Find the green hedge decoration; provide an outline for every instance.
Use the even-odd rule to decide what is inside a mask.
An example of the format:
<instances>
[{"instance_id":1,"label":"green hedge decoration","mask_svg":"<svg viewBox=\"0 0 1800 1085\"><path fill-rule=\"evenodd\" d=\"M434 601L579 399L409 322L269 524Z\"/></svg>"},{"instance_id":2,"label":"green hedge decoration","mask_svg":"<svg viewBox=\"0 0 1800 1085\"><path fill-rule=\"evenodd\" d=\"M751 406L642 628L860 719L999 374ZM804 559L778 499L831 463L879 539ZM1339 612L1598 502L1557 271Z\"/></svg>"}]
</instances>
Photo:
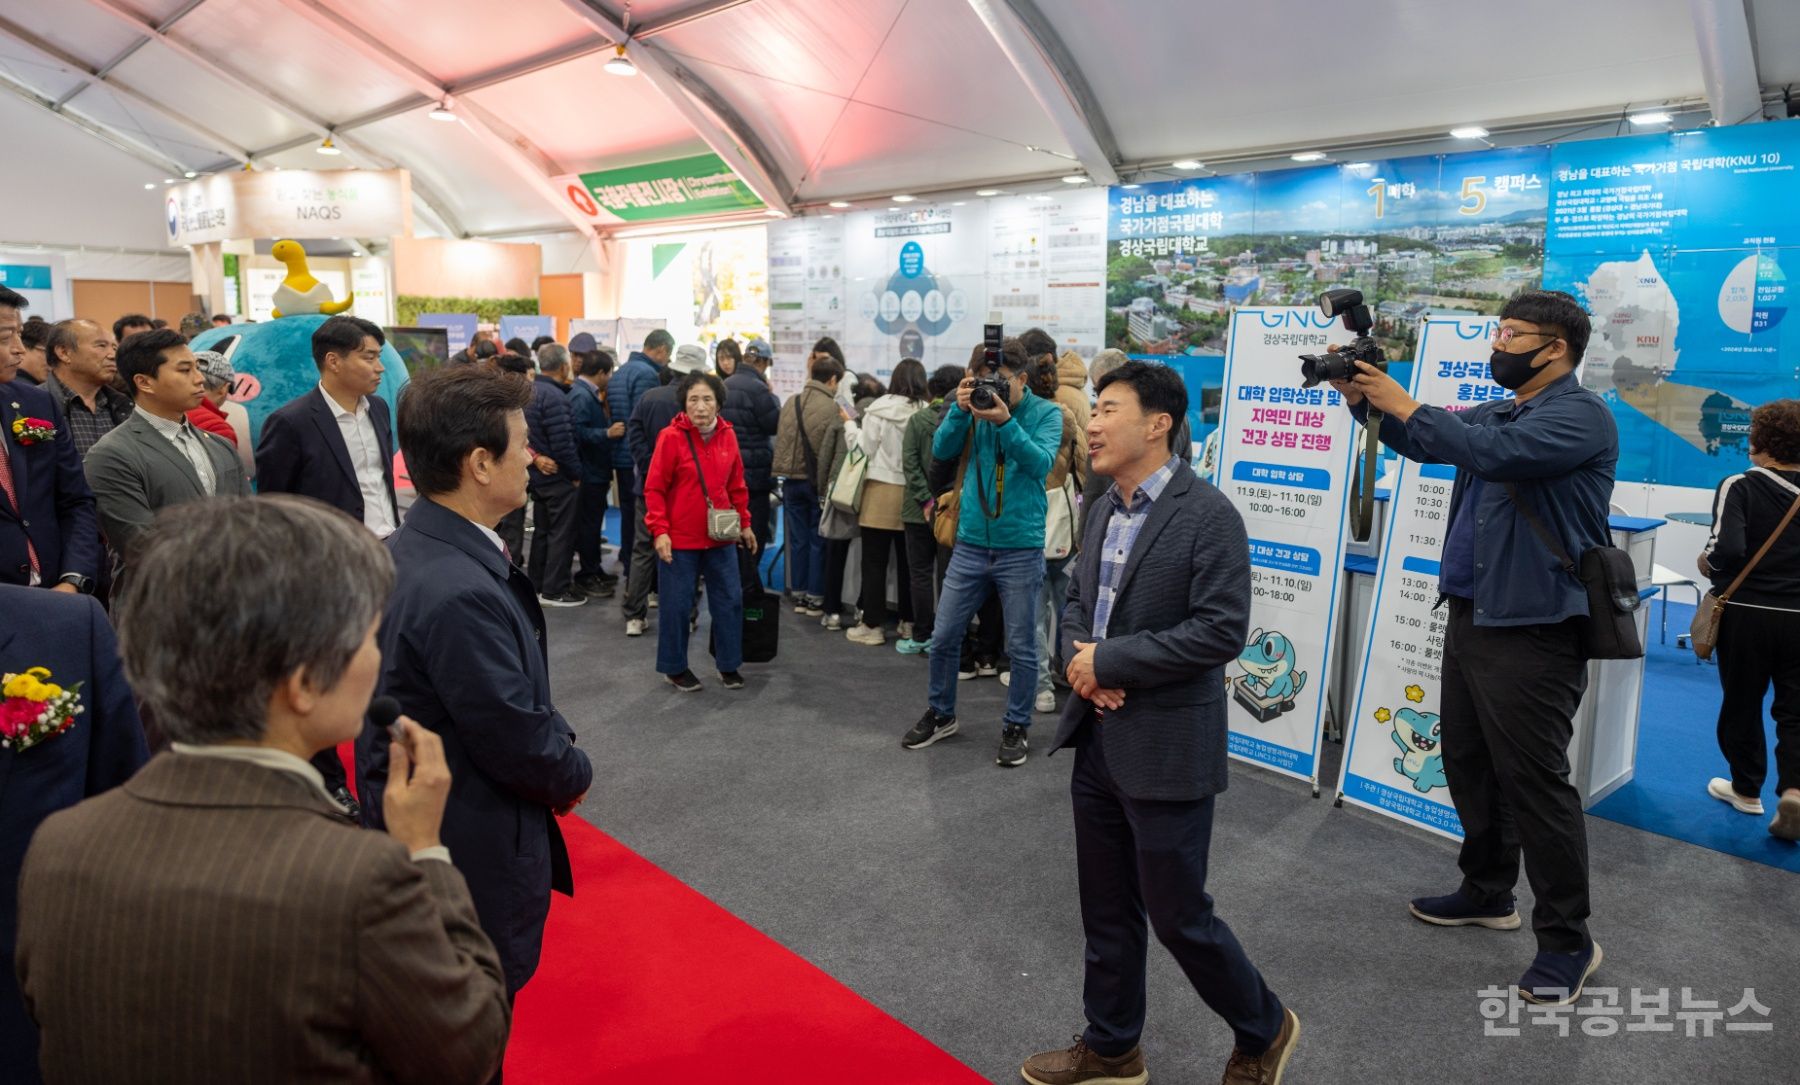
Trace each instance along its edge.
<instances>
[{"instance_id":1,"label":"green hedge decoration","mask_svg":"<svg viewBox=\"0 0 1800 1085\"><path fill-rule=\"evenodd\" d=\"M475 313L483 322L497 324L502 316L539 315L539 299L534 297L498 298L437 297L401 294L396 297L396 315L399 326L415 326L422 313Z\"/></svg>"}]
</instances>

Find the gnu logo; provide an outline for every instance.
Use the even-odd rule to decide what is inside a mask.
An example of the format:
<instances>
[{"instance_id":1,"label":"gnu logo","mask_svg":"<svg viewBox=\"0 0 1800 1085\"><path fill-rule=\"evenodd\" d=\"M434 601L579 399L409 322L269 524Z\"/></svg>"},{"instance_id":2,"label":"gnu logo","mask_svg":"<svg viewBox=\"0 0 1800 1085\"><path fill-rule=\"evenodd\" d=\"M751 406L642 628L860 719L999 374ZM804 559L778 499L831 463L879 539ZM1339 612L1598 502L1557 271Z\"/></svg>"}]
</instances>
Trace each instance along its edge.
<instances>
[{"instance_id":1,"label":"gnu logo","mask_svg":"<svg viewBox=\"0 0 1800 1085\"><path fill-rule=\"evenodd\" d=\"M1257 312L1264 328L1278 328L1296 326L1304 328L1328 328L1334 325L1336 318L1327 316L1316 310L1262 310Z\"/></svg>"}]
</instances>

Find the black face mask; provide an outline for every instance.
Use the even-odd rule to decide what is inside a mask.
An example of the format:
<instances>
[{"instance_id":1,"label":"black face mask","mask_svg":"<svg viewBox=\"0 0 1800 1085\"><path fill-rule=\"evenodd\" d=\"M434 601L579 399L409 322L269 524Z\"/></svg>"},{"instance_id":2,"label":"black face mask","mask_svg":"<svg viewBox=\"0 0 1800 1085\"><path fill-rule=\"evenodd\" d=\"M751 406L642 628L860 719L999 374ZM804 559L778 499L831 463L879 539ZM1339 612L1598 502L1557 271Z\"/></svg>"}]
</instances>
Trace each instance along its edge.
<instances>
[{"instance_id":1,"label":"black face mask","mask_svg":"<svg viewBox=\"0 0 1800 1085\"><path fill-rule=\"evenodd\" d=\"M1516 391L1531 380L1537 369L1531 363L1556 340L1552 339L1534 350L1520 353L1509 352L1496 349L1490 354L1490 366L1493 379L1502 387Z\"/></svg>"}]
</instances>

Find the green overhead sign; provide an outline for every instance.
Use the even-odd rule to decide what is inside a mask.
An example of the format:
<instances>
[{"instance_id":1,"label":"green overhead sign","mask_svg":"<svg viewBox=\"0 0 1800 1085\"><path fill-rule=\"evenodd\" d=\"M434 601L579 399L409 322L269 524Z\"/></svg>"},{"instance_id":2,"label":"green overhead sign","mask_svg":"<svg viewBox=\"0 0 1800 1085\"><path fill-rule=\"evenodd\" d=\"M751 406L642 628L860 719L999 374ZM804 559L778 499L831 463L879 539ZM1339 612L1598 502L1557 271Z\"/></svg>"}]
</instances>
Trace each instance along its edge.
<instances>
[{"instance_id":1,"label":"green overhead sign","mask_svg":"<svg viewBox=\"0 0 1800 1085\"><path fill-rule=\"evenodd\" d=\"M703 154L681 159L579 175L584 187L600 207L625 221L646 221L761 208L765 206L716 154Z\"/></svg>"}]
</instances>

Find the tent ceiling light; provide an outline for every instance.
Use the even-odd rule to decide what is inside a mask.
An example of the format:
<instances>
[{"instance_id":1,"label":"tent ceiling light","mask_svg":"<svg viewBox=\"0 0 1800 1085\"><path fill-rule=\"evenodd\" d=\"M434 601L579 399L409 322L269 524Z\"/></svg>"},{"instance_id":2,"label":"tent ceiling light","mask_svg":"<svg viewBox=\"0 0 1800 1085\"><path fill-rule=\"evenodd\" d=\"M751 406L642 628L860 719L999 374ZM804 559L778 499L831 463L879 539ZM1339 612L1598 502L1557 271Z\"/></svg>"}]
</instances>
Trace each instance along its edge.
<instances>
[{"instance_id":1,"label":"tent ceiling light","mask_svg":"<svg viewBox=\"0 0 1800 1085\"><path fill-rule=\"evenodd\" d=\"M153 190L156 186L154 182L146 182L143 187L147 190Z\"/></svg>"},{"instance_id":2,"label":"tent ceiling light","mask_svg":"<svg viewBox=\"0 0 1800 1085\"><path fill-rule=\"evenodd\" d=\"M190 179L196 178L198 175L196 171L189 170L184 172L184 177Z\"/></svg>"},{"instance_id":3,"label":"tent ceiling light","mask_svg":"<svg viewBox=\"0 0 1800 1085\"><path fill-rule=\"evenodd\" d=\"M446 122L454 122L457 118L450 105L448 99L443 99L427 115L432 121Z\"/></svg>"},{"instance_id":4,"label":"tent ceiling light","mask_svg":"<svg viewBox=\"0 0 1800 1085\"><path fill-rule=\"evenodd\" d=\"M637 75L637 70L634 64L626 54L626 48L624 44L619 44L616 49L615 56L607 61L604 66L605 71L611 75L628 77Z\"/></svg>"},{"instance_id":5,"label":"tent ceiling light","mask_svg":"<svg viewBox=\"0 0 1800 1085\"><path fill-rule=\"evenodd\" d=\"M331 137L327 136L321 144L316 150L320 155L335 156L341 154L340 148L336 147Z\"/></svg>"},{"instance_id":6,"label":"tent ceiling light","mask_svg":"<svg viewBox=\"0 0 1800 1085\"><path fill-rule=\"evenodd\" d=\"M1132 183L1127 183L1120 186L1122 189L1129 190L1142 189L1142 184L1134 182Z\"/></svg>"},{"instance_id":7,"label":"tent ceiling light","mask_svg":"<svg viewBox=\"0 0 1800 1085\"><path fill-rule=\"evenodd\" d=\"M1354 162L1346 165L1346 169L1357 171L1366 170L1372 168L1372 163L1366 162Z\"/></svg>"},{"instance_id":8,"label":"tent ceiling light","mask_svg":"<svg viewBox=\"0 0 1800 1085\"><path fill-rule=\"evenodd\" d=\"M1665 111L1650 111L1629 115L1628 120L1635 126L1650 126L1672 123L1673 115Z\"/></svg>"},{"instance_id":9,"label":"tent ceiling light","mask_svg":"<svg viewBox=\"0 0 1800 1085\"><path fill-rule=\"evenodd\" d=\"M1088 179L1085 175L1068 175L1061 178L1062 183L1078 185L1087 183Z\"/></svg>"},{"instance_id":10,"label":"tent ceiling light","mask_svg":"<svg viewBox=\"0 0 1800 1085\"><path fill-rule=\"evenodd\" d=\"M979 197L992 197L1002 194L1002 190L991 188L977 190L975 194Z\"/></svg>"},{"instance_id":11,"label":"tent ceiling light","mask_svg":"<svg viewBox=\"0 0 1800 1085\"><path fill-rule=\"evenodd\" d=\"M1486 139L1490 133L1486 128L1479 126L1465 126L1452 129L1449 134L1452 138L1468 140Z\"/></svg>"},{"instance_id":12,"label":"tent ceiling light","mask_svg":"<svg viewBox=\"0 0 1800 1085\"><path fill-rule=\"evenodd\" d=\"M1317 162L1325 160L1327 156L1324 152L1311 151L1296 153L1289 156L1292 161L1304 163Z\"/></svg>"},{"instance_id":13,"label":"tent ceiling light","mask_svg":"<svg viewBox=\"0 0 1800 1085\"><path fill-rule=\"evenodd\" d=\"M914 202L917 197L909 194L898 194L891 197L893 202L902 203L907 203Z\"/></svg>"},{"instance_id":14,"label":"tent ceiling light","mask_svg":"<svg viewBox=\"0 0 1800 1085\"><path fill-rule=\"evenodd\" d=\"M1198 170L1203 168L1203 162L1196 159L1181 159L1171 163L1173 168L1185 170Z\"/></svg>"},{"instance_id":15,"label":"tent ceiling light","mask_svg":"<svg viewBox=\"0 0 1800 1085\"><path fill-rule=\"evenodd\" d=\"M838 200L829 201L829 206L836 209L847 209L852 206L848 201Z\"/></svg>"},{"instance_id":16,"label":"tent ceiling light","mask_svg":"<svg viewBox=\"0 0 1800 1085\"><path fill-rule=\"evenodd\" d=\"M164 185L170 185L175 183L175 179L171 177L166 177L161 180Z\"/></svg>"}]
</instances>

